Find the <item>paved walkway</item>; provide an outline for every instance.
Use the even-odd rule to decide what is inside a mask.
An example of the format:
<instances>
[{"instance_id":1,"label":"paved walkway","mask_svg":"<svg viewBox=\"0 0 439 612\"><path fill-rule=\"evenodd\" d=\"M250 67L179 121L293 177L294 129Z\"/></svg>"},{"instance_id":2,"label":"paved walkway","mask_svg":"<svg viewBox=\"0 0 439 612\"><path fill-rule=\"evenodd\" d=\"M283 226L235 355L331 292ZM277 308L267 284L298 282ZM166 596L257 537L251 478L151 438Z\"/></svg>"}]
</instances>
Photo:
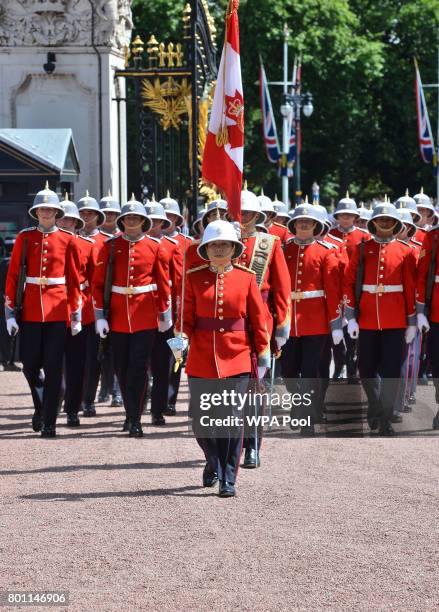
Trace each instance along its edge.
<instances>
[{"instance_id":1,"label":"paved walkway","mask_svg":"<svg viewBox=\"0 0 439 612\"><path fill-rule=\"evenodd\" d=\"M181 394L180 416L168 419L169 425L161 429L146 426L144 439L130 439L118 432L123 419L121 411L98 405L98 417L83 421L80 430L70 430L59 424L59 438L44 441L30 430L30 396L20 373L0 373L0 477L1 485L0 544L2 563L0 590L69 590L71 610L384 610L438 610L439 442L424 423L427 436L397 438L301 439L291 431L273 432L264 441L261 470L240 471L237 498L224 500L200 486L203 461L196 443L188 433L186 416L187 386ZM430 395L422 389L420 401L428 404Z\"/></svg>"}]
</instances>

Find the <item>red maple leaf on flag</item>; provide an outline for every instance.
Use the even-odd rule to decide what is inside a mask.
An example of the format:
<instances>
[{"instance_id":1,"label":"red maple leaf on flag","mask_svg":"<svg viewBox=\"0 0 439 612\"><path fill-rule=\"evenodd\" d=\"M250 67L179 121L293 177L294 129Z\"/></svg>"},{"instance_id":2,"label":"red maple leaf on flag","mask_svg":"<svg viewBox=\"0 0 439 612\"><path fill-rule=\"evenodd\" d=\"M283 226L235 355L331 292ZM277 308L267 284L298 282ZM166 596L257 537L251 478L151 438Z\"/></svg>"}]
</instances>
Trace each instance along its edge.
<instances>
[{"instance_id":1,"label":"red maple leaf on flag","mask_svg":"<svg viewBox=\"0 0 439 612\"><path fill-rule=\"evenodd\" d=\"M232 148L242 147L244 143L244 102L242 94L235 89L235 94L232 96L225 95L225 116L234 121L235 123L231 125L229 123L228 128L229 142Z\"/></svg>"}]
</instances>

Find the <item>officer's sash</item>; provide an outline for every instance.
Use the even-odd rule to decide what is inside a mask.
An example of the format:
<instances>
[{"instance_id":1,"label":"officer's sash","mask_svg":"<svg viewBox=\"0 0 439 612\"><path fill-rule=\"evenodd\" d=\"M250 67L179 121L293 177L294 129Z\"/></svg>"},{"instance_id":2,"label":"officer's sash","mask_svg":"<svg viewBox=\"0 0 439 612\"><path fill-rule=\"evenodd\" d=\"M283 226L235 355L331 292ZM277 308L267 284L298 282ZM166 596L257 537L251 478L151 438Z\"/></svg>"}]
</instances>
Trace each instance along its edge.
<instances>
[{"instance_id":1,"label":"officer's sash","mask_svg":"<svg viewBox=\"0 0 439 612\"><path fill-rule=\"evenodd\" d=\"M260 288L265 277L274 244L277 238L274 235L257 232L256 234L256 238L253 252L249 267L252 270L256 273L256 278L259 289Z\"/></svg>"}]
</instances>

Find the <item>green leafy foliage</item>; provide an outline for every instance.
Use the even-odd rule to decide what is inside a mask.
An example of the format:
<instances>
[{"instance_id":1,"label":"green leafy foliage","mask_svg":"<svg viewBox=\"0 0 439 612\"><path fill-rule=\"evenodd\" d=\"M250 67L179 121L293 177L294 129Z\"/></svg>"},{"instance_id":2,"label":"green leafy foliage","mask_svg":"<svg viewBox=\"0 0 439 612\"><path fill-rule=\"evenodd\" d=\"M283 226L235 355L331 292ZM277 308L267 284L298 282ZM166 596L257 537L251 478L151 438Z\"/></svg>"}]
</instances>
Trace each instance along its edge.
<instances>
[{"instance_id":1,"label":"green leafy foliage","mask_svg":"<svg viewBox=\"0 0 439 612\"><path fill-rule=\"evenodd\" d=\"M242 66L246 109L245 175L251 187L258 191L262 186L267 194L281 193L275 166L266 160L262 139L258 78L258 54L262 55L269 80L282 80L283 27L286 22L290 30L289 53L291 67L294 54L303 54L302 91L311 91L314 99L314 114L308 119L302 116L302 190L308 194L315 179L321 186L321 195L326 204L349 188L357 198L367 198L385 192L392 198L403 194L407 186L413 194L422 184L427 193L435 194L435 181L431 168L420 159L417 141L413 56L417 56L424 83L437 81L437 34L439 19L439 0L283 0L241 0L239 10ZM133 0L135 30L146 42L152 33L159 40L180 40L184 2L173 0ZM223 41L223 21L227 1L209 2L217 26L219 54ZM425 90L433 129L436 124L437 97L434 90ZM281 87L273 87L271 91L279 133L281 129L280 105Z\"/></svg>"}]
</instances>

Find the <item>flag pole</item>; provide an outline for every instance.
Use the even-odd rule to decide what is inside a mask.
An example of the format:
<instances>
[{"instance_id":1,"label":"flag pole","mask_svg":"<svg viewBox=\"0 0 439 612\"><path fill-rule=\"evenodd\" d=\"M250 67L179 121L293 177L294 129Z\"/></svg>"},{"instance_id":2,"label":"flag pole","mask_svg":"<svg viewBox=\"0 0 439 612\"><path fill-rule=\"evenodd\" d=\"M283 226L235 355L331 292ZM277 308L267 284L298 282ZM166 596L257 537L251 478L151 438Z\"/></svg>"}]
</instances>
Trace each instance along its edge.
<instances>
[{"instance_id":1,"label":"flag pole","mask_svg":"<svg viewBox=\"0 0 439 612\"><path fill-rule=\"evenodd\" d=\"M288 50L289 30L286 23L283 30L284 36L283 59L283 91L284 97L288 92ZM289 151L290 141L290 132L289 134L290 123L288 113L283 113L282 150L282 162L286 164ZM285 171L282 175L282 201L288 208L289 192L289 180L285 167Z\"/></svg>"}]
</instances>

